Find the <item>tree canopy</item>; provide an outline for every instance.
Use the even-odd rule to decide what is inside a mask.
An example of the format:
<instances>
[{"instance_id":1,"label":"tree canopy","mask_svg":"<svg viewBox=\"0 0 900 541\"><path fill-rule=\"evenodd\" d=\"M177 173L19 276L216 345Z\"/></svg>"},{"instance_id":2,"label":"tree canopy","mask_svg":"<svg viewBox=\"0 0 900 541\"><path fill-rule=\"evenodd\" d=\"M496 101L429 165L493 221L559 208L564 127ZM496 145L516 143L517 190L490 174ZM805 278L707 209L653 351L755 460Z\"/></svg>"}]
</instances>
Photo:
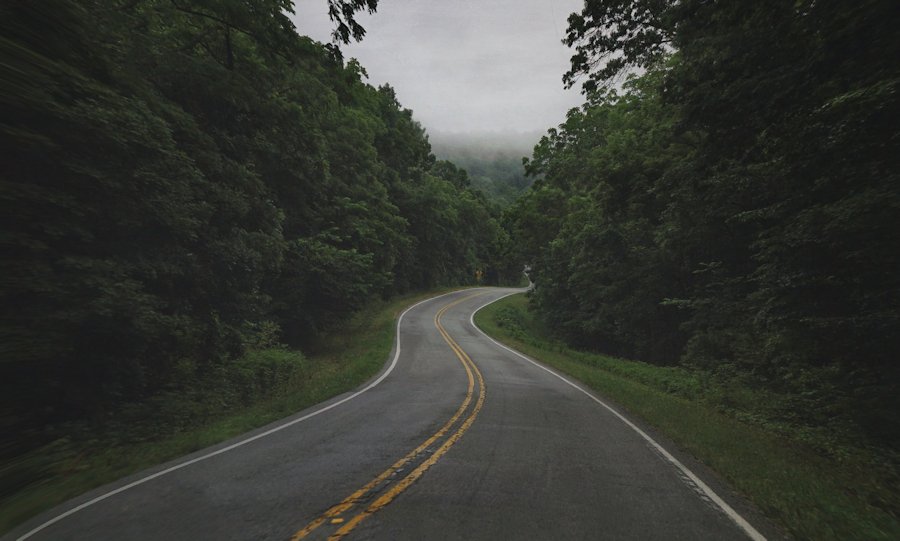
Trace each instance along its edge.
<instances>
[{"instance_id":1,"label":"tree canopy","mask_svg":"<svg viewBox=\"0 0 900 541\"><path fill-rule=\"evenodd\" d=\"M191 374L201 375L237 358L262 328L278 331L280 341L302 348L373 298L442 285L474 283L477 269L498 283L510 269L499 257L509 241L494 209L447 164L435 163L425 132L387 85L377 89L365 83L363 68L354 61L344 62L334 49L297 35L285 12L292 7L289 1L195 0L4 2L1 8L0 134L3 250L0 290L0 335L4 430L95 414L119 403L143 399ZM360 39L364 32L352 16L361 9L375 10L376 0L330 1L338 40Z\"/></svg>"},{"instance_id":2,"label":"tree canopy","mask_svg":"<svg viewBox=\"0 0 900 541\"><path fill-rule=\"evenodd\" d=\"M736 373L802 398L804 414L847 419L874 437L897 438L898 352L900 348L900 261L895 240L900 237L900 134L896 120L900 115L900 43L894 36L899 17L893 1L873 0L849 4L832 1L587 1L582 12L571 17L566 41L576 49L566 81L584 80L586 103L542 139L528 165L530 174L542 176L510 214L525 258L533 264L534 303L547 322L573 342L612 353L664 364L679 362L723 373Z\"/></svg>"}]
</instances>

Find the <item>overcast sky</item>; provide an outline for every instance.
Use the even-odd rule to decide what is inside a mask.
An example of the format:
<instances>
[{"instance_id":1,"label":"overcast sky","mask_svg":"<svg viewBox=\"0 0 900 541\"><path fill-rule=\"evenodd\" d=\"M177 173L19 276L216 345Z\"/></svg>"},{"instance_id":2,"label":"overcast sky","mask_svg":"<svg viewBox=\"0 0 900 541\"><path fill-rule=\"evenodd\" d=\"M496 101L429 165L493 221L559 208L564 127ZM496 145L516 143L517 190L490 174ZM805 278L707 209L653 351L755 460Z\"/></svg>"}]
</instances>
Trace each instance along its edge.
<instances>
[{"instance_id":1,"label":"overcast sky","mask_svg":"<svg viewBox=\"0 0 900 541\"><path fill-rule=\"evenodd\" d=\"M402 105L413 110L415 117L431 132L541 132L562 122L567 110L583 102L577 89L564 90L561 77L568 67L571 51L561 43L569 13L580 10L583 0L380 0L377 14L360 16L359 20L368 33L362 42L342 47L345 58L356 57L368 73L370 83L376 86L386 82L395 88ZM327 0L295 0L295 22L298 32L328 43L333 25L327 16Z\"/></svg>"}]
</instances>

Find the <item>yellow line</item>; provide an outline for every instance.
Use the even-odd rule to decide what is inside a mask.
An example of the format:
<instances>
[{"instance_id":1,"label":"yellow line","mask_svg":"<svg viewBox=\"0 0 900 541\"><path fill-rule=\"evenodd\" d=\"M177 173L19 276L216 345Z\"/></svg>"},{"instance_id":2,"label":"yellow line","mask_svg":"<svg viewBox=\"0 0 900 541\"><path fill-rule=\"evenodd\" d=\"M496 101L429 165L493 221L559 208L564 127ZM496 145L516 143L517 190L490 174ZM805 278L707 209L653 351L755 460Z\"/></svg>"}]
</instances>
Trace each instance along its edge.
<instances>
[{"instance_id":1,"label":"yellow line","mask_svg":"<svg viewBox=\"0 0 900 541\"><path fill-rule=\"evenodd\" d=\"M439 321L446 311L462 302L483 294L477 293L447 304L438 311L434 318L435 326L462 363L468 378L467 394L463 402L451 418L434 434L416 448L368 483L312 521L291 537L292 541L297 541L304 538L330 519L352 508L361 498L441 437L453 426L470 404L473 396L474 386L473 369L479 381L479 396L474 410L455 433L427 460L421 464L396 485L370 505L367 509L353 517L328 539L339 539L351 531L360 522L369 515L386 505L416 480L448 450L462 435L474 421L483 404L485 393L485 387L482 375L471 359L448 334Z\"/></svg>"},{"instance_id":2,"label":"yellow line","mask_svg":"<svg viewBox=\"0 0 900 541\"><path fill-rule=\"evenodd\" d=\"M471 359L451 337L440 323L440 317L445 310L441 310L435 319L435 324L439 331L464 365L470 365L478 377L480 390L479 397L472 412L455 433L448 438L441 447L436 450L431 457L422 463L408 475L372 503L362 512L355 516L329 537L329 541L337 541L349 533L363 520L390 503L419 478L449 450L462 436L474 422L483 405L485 397L485 386L483 377L477 367Z\"/></svg>"}]
</instances>

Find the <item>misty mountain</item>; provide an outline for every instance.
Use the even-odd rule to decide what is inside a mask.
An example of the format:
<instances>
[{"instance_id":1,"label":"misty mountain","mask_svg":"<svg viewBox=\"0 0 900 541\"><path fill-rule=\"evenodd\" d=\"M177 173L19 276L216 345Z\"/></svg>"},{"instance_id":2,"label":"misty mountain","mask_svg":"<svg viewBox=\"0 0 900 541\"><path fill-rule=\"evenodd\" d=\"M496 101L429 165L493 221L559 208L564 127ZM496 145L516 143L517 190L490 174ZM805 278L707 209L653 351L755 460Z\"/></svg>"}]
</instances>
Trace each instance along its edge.
<instances>
[{"instance_id":1,"label":"misty mountain","mask_svg":"<svg viewBox=\"0 0 900 541\"><path fill-rule=\"evenodd\" d=\"M523 157L530 157L534 146L540 139L542 132L528 132L502 133L488 132L466 133L447 133L438 132L428 134L433 152L438 159L449 160L461 168L466 170L473 186L486 194L491 200L504 207L512 203L518 195L530 186L532 179L526 177L522 161Z\"/></svg>"}]
</instances>

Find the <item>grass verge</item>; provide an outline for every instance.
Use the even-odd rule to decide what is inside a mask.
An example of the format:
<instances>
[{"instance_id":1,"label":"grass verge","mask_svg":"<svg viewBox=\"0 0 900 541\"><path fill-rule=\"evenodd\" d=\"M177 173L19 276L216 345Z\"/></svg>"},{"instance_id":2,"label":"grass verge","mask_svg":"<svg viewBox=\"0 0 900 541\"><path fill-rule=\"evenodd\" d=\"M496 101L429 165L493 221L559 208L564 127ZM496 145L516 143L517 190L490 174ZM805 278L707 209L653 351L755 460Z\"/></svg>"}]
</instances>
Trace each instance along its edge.
<instances>
[{"instance_id":1,"label":"grass verge","mask_svg":"<svg viewBox=\"0 0 900 541\"><path fill-rule=\"evenodd\" d=\"M895 484L896 474L892 465L868 460L871 454L864 451L831 455L789 435L790 431L767 420L763 422L734 405L773 398L762 391L711 381L702 374L679 367L662 367L574 350L553 339L548 331L528 310L525 296L520 294L503 299L481 310L474 318L479 327L498 340L584 383L651 425L682 448L709 466L766 514L799 539L824 540L900 540L900 523L897 516L900 503ZM740 402L729 397L741 396Z\"/></svg>"},{"instance_id":2,"label":"grass verge","mask_svg":"<svg viewBox=\"0 0 900 541\"><path fill-rule=\"evenodd\" d=\"M13 480L23 472L29 472L28 481L0 502L0 535L35 515L84 492L141 470L196 451L280 419L357 387L379 372L388 358L395 336L396 320L402 310L418 301L453 289L449 289L405 296L371 305L338 330L322 340L310 356L282 348L270 348L248 352L228 373L204 381L205 389L188 396L183 392L164 394L149 403L136 405L133 411L116 412L102 422L81 426L81 435L76 432L0 467L0 477Z\"/></svg>"}]
</instances>

